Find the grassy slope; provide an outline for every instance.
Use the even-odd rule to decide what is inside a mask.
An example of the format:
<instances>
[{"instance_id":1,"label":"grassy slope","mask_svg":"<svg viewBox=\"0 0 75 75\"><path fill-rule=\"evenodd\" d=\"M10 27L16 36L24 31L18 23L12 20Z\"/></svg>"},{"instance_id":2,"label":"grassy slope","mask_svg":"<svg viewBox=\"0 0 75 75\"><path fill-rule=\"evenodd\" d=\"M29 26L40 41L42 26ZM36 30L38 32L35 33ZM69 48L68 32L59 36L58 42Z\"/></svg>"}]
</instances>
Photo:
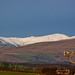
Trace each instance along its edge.
<instances>
[{"instance_id":1,"label":"grassy slope","mask_svg":"<svg viewBox=\"0 0 75 75\"><path fill-rule=\"evenodd\" d=\"M16 72L12 72L0 71L0 75L37 75L39 74L29 73L24 73Z\"/></svg>"},{"instance_id":2,"label":"grassy slope","mask_svg":"<svg viewBox=\"0 0 75 75\"><path fill-rule=\"evenodd\" d=\"M56 58L57 59L60 59L58 55L54 53L35 53L31 52L27 53L27 52L21 55L15 55L17 54L13 55L9 55L20 59L27 61L30 61L31 63L34 62L40 62L38 61L47 63L50 62L57 62ZM55 59L54 60L54 58L55 58Z\"/></svg>"}]
</instances>

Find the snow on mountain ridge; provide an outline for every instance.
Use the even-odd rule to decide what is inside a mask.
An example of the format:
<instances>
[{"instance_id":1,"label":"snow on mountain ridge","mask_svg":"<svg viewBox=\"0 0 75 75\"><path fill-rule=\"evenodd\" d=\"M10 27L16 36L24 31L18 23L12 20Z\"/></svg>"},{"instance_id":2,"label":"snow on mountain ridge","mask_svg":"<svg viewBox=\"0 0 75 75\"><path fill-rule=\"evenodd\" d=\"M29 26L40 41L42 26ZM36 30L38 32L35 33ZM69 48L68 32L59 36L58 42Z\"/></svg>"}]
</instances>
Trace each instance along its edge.
<instances>
[{"instance_id":1,"label":"snow on mountain ridge","mask_svg":"<svg viewBox=\"0 0 75 75\"><path fill-rule=\"evenodd\" d=\"M8 44L7 43L17 46L22 46L35 43L42 42L55 41L63 40L68 39L72 39L72 37L69 37L63 34L53 34L51 35L50 35L38 37L30 36L32 37L23 38L9 37L8 38L4 37L0 37L0 41L4 44ZM75 38L74 36L73 38Z\"/></svg>"}]
</instances>

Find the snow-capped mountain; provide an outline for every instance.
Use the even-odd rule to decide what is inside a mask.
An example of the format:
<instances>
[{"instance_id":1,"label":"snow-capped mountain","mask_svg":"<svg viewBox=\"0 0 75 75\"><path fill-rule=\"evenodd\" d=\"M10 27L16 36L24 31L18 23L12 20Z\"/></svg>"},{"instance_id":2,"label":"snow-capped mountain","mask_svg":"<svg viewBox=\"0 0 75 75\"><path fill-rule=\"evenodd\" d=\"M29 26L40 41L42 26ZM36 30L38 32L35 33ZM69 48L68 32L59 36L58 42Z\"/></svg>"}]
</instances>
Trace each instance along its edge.
<instances>
[{"instance_id":1,"label":"snow-capped mountain","mask_svg":"<svg viewBox=\"0 0 75 75\"><path fill-rule=\"evenodd\" d=\"M74 39L75 37L75 36L71 37L67 36L63 34L53 34L51 35L50 35L38 37L30 36L32 37L23 38L9 37L8 38L4 37L0 37L0 43L5 44L7 44L11 46L17 46L15 47L22 46L35 43L41 42L45 42L56 41L68 39Z\"/></svg>"}]
</instances>

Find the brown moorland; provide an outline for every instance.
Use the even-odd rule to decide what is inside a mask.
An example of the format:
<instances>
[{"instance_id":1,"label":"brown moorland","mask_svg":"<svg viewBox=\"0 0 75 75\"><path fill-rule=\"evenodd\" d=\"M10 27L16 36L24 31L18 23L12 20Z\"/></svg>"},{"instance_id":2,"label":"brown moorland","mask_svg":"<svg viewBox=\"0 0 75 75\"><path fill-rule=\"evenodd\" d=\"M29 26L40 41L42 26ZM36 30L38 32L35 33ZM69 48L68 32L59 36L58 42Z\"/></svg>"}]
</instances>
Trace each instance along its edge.
<instances>
[{"instance_id":1,"label":"brown moorland","mask_svg":"<svg viewBox=\"0 0 75 75\"><path fill-rule=\"evenodd\" d=\"M72 52L73 51L74 53L75 49L75 39L71 39L67 40L58 41L50 42L44 42L32 44L24 46L18 47L4 47L0 48L0 61L13 62L22 62L37 63L57 63L70 62L68 60L63 54L64 51L71 51Z\"/></svg>"}]
</instances>

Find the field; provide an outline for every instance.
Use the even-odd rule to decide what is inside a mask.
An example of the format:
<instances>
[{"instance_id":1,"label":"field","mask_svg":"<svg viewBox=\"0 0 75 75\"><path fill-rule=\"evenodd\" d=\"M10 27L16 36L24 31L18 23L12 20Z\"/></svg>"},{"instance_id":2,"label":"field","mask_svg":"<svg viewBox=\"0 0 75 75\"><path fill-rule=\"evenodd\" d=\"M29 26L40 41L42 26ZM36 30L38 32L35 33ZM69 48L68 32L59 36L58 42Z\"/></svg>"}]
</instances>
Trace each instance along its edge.
<instances>
[{"instance_id":1,"label":"field","mask_svg":"<svg viewBox=\"0 0 75 75\"><path fill-rule=\"evenodd\" d=\"M39 74L31 73L27 73L15 72L10 72L4 71L0 71L0 75L37 75Z\"/></svg>"}]
</instances>

